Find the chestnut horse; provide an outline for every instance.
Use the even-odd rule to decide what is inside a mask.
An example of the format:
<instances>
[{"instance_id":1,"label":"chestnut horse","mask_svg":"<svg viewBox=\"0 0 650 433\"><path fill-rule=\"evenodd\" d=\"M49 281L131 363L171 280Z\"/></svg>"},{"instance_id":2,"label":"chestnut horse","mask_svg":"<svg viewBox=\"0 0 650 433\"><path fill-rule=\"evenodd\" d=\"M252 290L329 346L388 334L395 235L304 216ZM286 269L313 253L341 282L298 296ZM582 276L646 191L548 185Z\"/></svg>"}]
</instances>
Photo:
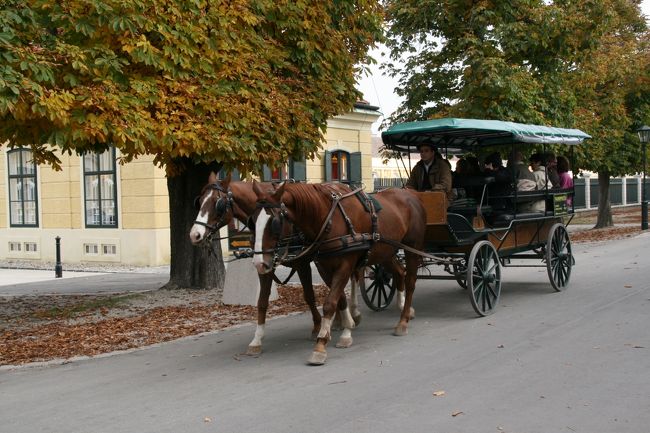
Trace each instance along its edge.
<instances>
[{"instance_id":1,"label":"chestnut horse","mask_svg":"<svg viewBox=\"0 0 650 433\"><path fill-rule=\"evenodd\" d=\"M189 233L191 242L195 245L208 241L209 237L231 222L234 217L250 228L254 229L252 217L256 210L257 197L253 190L251 182L231 181L230 173L224 180L219 181L215 173L211 173L206 184L197 198L198 215ZM262 350L262 342L265 332L265 324L273 278L273 274L259 275L260 292L257 304L257 325L254 337L247 348L246 355L259 355ZM321 315L316 305L310 263L307 259L291 265L297 272L303 288L303 296L311 312L313 321L312 336L314 339L319 332L321 323ZM340 347L347 347L352 344L352 339L347 339L344 334L336 345ZM355 302L355 310L354 319L357 324L361 319ZM344 298L339 308L344 310L347 306ZM273 189L273 184L262 184L264 188Z\"/></svg>"},{"instance_id":2,"label":"chestnut horse","mask_svg":"<svg viewBox=\"0 0 650 433\"><path fill-rule=\"evenodd\" d=\"M275 264L273 258L278 242L278 226L289 222L298 227L305 237L307 248L302 254L313 257L321 275L330 289L323 307L324 316L314 350L307 363L314 365L323 365L327 357L326 346L330 339L331 320L346 284L356 270L366 265L380 264L393 269L395 253L400 248L404 248L406 265L404 277L396 272L395 278L403 281L406 292L404 303L394 334L399 336L407 334L413 294L418 268L422 258L415 252L423 249L425 229L425 210L416 193L403 189L387 189L374 195L376 203L363 194L360 199L348 187L345 193L329 184L283 184L274 191L263 191L255 182L253 187L258 199L258 205L266 210L256 218L256 243L253 261L260 272L271 272ZM377 211L376 202L382 210ZM400 288L402 281L396 281Z\"/></svg>"}]
</instances>

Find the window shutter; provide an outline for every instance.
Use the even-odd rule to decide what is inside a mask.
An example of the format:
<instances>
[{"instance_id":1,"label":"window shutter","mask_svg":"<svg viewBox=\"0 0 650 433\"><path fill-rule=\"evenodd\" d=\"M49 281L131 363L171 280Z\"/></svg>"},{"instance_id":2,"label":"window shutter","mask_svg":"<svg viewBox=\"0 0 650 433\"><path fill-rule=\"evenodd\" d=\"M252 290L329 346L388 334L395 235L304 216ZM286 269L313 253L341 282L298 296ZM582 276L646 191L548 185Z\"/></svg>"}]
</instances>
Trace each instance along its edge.
<instances>
[{"instance_id":1,"label":"window shutter","mask_svg":"<svg viewBox=\"0 0 650 433\"><path fill-rule=\"evenodd\" d=\"M240 174L238 170L237 169L233 169L231 172L231 180L233 181L237 181L241 180L240 178Z\"/></svg>"},{"instance_id":2,"label":"window shutter","mask_svg":"<svg viewBox=\"0 0 650 433\"><path fill-rule=\"evenodd\" d=\"M331 152L326 150L324 154L324 176L323 178L325 182L329 182L332 180L331 173L331 158L332 160Z\"/></svg>"},{"instance_id":3,"label":"window shutter","mask_svg":"<svg viewBox=\"0 0 650 433\"><path fill-rule=\"evenodd\" d=\"M272 180L272 172L271 168L267 165L266 164L263 166L262 175L262 181L268 182Z\"/></svg>"},{"instance_id":4,"label":"window shutter","mask_svg":"<svg viewBox=\"0 0 650 433\"><path fill-rule=\"evenodd\" d=\"M354 152L350 154L350 176L349 176L351 184L361 185L362 181L362 171L361 167L362 163L361 152Z\"/></svg>"},{"instance_id":5,"label":"window shutter","mask_svg":"<svg viewBox=\"0 0 650 433\"><path fill-rule=\"evenodd\" d=\"M299 160L290 160L289 165L289 177L297 181L305 182L307 180L306 175L306 161L304 156Z\"/></svg>"}]
</instances>

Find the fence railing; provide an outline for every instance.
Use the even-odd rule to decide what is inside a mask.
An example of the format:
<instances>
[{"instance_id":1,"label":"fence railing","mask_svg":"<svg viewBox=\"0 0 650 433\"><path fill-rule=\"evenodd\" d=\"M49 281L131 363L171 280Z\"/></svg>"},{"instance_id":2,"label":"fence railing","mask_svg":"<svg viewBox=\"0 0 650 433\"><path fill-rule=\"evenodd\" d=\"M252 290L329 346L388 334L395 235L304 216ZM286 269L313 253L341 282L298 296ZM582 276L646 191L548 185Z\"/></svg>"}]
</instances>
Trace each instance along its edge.
<instances>
[{"instance_id":1,"label":"fence railing","mask_svg":"<svg viewBox=\"0 0 650 433\"><path fill-rule=\"evenodd\" d=\"M610 201L613 206L624 205L639 204L641 201L642 184L643 178L639 176L628 176L619 178L610 178ZM597 208L599 197L599 185L598 178L585 176L574 179L575 190L574 203L576 209L586 209ZM397 178L374 178L374 189L378 190L390 187L403 187L402 179ZM646 191L650 193L650 178L646 178Z\"/></svg>"}]
</instances>

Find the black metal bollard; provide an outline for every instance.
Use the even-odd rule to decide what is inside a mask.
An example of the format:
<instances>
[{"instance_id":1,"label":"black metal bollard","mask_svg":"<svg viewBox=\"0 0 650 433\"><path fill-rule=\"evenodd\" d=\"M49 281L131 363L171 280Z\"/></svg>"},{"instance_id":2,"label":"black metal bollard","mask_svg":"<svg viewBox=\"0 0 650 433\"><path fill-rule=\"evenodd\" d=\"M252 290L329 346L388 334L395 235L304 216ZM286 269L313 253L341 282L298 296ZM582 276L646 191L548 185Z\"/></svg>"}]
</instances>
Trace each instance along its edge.
<instances>
[{"instance_id":1,"label":"black metal bollard","mask_svg":"<svg viewBox=\"0 0 650 433\"><path fill-rule=\"evenodd\" d=\"M648 228L648 201L642 201L641 206L641 229L643 230L647 230Z\"/></svg>"},{"instance_id":2,"label":"black metal bollard","mask_svg":"<svg viewBox=\"0 0 650 433\"><path fill-rule=\"evenodd\" d=\"M60 242L61 238L58 236L55 238L56 242L56 255L55 274L55 278L62 278L62 266L61 261Z\"/></svg>"}]
</instances>

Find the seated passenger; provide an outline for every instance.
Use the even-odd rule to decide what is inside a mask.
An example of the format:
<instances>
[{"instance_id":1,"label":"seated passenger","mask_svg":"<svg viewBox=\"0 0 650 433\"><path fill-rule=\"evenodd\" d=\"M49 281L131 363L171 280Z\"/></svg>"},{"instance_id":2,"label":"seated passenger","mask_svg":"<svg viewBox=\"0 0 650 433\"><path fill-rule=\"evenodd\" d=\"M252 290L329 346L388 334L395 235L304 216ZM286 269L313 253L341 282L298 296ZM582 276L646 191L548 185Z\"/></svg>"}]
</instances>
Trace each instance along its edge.
<instances>
[{"instance_id":1,"label":"seated passenger","mask_svg":"<svg viewBox=\"0 0 650 433\"><path fill-rule=\"evenodd\" d=\"M548 177L544 164L544 161L542 155L538 153L533 153L529 159L535 183L535 190L540 191L545 191L552 188L552 184ZM523 203L519 206L519 210L523 212L546 212L546 202L544 198L527 203Z\"/></svg>"},{"instance_id":2,"label":"seated passenger","mask_svg":"<svg viewBox=\"0 0 650 433\"><path fill-rule=\"evenodd\" d=\"M477 204L483 196L484 186L471 180L484 177L479 168L479 159L473 156L459 158L456 164L456 170L452 172L453 186L457 193L457 198L466 198L471 202L473 199Z\"/></svg>"},{"instance_id":3,"label":"seated passenger","mask_svg":"<svg viewBox=\"0 0 650 433\"><path fill-rule=\"evenodd\" d=\"M487 186L490 198L490 204L496 209L505 209L512 206L509 200L502 197L499 198L495 196L504 196L512 194L512 177L510 172L503 166L501 157L499 153L495 152L487 156L484 161L485 169L483 174L487 177L495 177L495 182Z\"/></svg>"},{"instance_id":4,"label":"seated passenger","mask_svg":"<svg viewBox=\"0 0 650 433\"><path fill-rule=\"evenodd\" d=\"M549 189L553 187L552 183L548 177L548 173L546 171L545 163L542 155L538 153L535 153L530 156L529 160L530 164L536 185L536 190L542 190Z\"/></svg>"},{"instance_id":5,"label":"seated passenger","mask_svg":"<svg viewBox=\"0 0 650 433\"><path fill-rule=\"evenodd\" d=\"M507 166L511 173L517 183L517 190L522 191L527 191L534 190L536 186L535 177L528 167L523 161L523 154L519 151L512 152L508 161Z\"/></svg>"},{"instance_id":6,"label":"seated passenger","mask_svg":"<svg viewBox=\"0 0 650 433\"><path fill-rule=\"evenodd\" d=\"M542 155L544 161L548 177L554 189L560 187L560 182L558 166L558 160L553 152L548 152Z\"/></svg>"},{"instance_id":7,"label":"seated passenger","mask_svg":"<svg viewBox=\"0 0 650 433\"><path fill-rule=\"evenodd\" d=\"M559 177L559 187L562 189L572 189L574 185L572 176L569 172L571 167L567 158L560 155L557 159L557 169ZM567 197L567 205L570 206L572 205L572 197Z\"/></svg>"},{"instance_id":8,"label":"seated passenger","mask_svg":"<svg viewBox=\"0 0 650 433\"><path fill-rule=\"evenodd\" d=\"M452 180L450 167L447 161L438 154L434 146L427 144L422 144L417 147L420 153L421 159L413 168L406 184L407 188L414 189L418 191L426 191L437 190L444 191L449 201L453 201L452 188Z\"/></svg>"}]
</instances>

